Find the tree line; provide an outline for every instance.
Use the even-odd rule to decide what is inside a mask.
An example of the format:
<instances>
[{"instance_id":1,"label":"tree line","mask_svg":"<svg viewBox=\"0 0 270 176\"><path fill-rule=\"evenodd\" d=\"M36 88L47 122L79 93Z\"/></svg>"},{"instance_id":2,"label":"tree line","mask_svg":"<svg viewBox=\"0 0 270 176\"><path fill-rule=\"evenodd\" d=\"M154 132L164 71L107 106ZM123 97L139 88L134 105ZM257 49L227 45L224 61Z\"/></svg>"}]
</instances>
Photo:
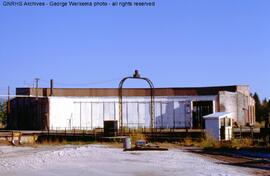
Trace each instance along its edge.
<instances>
[{"instance_id":1,"label":"tree line","mask_svg":"<svg viewBox=\"0 0 270 176\"><path fill-rule=\"evenodd\" d=\"M253 97L255 101L255 106L256 116L256 120L257 122L261 122L266 120L266 118L269 118L270 114L270 99L265 98L262 100L260 100L259 95L255 92L253 96Z\"/></svg>"},{"instance_id":2,"label":"tree line","mask_svg":"<svg viewBox=\"0 0 270 176\"><path fill-rule=\"evenodd\" d=\"M5 125L7 120L7 109L6 106L7 108L6 103L5 101L0 101L0 129L1 127L1 126Z\"/></svg>"}]
</instances>

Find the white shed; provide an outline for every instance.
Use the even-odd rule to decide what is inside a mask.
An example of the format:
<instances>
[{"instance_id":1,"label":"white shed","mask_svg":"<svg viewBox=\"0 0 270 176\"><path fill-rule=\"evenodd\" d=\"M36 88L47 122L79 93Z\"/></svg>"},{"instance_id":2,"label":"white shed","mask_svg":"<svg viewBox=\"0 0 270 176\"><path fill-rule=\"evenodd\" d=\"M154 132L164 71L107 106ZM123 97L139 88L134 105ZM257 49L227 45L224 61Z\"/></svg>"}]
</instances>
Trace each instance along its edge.
<instances>
[{"instance_id":1,"label":"white shed","mask_svg":"<svg viewBox=\"0 0 270 176\"><path fill-rule=\"evenodd\" d=\"M205 120L205 127L206 131L212 135L213 135L214 138L218 140L231 140L232 136L232 113L228 112L219 112L211 114L210 114L203 117Z\"/></svg>"}]
</instances>

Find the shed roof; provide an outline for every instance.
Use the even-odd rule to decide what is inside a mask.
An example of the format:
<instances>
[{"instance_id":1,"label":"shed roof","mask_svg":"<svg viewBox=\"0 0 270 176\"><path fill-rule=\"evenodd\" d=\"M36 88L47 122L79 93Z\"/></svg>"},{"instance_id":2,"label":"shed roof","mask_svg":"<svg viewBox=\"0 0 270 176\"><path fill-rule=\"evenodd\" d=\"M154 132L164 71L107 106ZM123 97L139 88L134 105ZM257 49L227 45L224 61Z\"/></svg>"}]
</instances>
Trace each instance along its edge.
<instances>
[{"instance_id":1,"label":"shed roof","mask_svg":"<svg viewBox=\"0 0 270 176\"><path fill-rule=\"evenodd\" d=\"M228 112L218 112L211 114L210 114L202 117L205 118L222 118L226 116L231 116L232 113Z\"/></svg>"}]
</instances>

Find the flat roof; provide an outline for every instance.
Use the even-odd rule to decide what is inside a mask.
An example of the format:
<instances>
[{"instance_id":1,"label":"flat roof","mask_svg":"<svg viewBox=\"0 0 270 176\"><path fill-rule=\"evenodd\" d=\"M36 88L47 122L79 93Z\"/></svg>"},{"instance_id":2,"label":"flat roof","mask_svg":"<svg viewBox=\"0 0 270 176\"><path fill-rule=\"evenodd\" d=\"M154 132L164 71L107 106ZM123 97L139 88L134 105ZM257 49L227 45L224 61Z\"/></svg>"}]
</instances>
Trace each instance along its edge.
<instances>
[{"instance_id":1,"label":"flat roof","mask_svg":"<svg viewBox=\"0 0 270 176\"><path fill-rule=\"evenodd\" d=\"M218 112L211 114L210 114L202 117L205 118L223 118L223 117L231 115L231 113L229 112Z\"/></svg>"},{"instance_id":2,"label":"flat roof","mask_svg":"<svg viewBox=\"0 0 270 176\"><path fill-rule=\"evenodd\" d=\"M182 87L154 88L154 96L186 96L207 95L217 95L221 91L235 92L240 91L244 88L244 89L248 89L248 86L240 86L235 85L231 86L225 86L203 87ZM53 95L56 96L119 96L119 88L53 88ZM31 95L35 96L38 92L38 96L51 96L50 88L16 88L16 95ZM151 88L122 88L122 96L150 96L151 92Z\"/></svg>"}]
</instances>

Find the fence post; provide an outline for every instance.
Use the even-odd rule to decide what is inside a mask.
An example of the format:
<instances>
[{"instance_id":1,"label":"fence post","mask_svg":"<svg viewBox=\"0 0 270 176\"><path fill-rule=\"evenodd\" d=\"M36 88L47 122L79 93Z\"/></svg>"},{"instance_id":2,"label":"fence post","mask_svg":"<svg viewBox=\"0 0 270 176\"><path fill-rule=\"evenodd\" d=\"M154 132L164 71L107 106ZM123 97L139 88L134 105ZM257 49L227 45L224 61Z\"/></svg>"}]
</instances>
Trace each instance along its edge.
<instances>
[{"instance_id":1,"label":"fence post","mask_svg":"<svg viewBox=\"0 0 270 176\"><path fill-rule=\"evenodd\" d=\"M253 142L254 142L254 138L253 127L250 127L251 137Z\"/></svg>"},{"instance_id":2,"label":"fence post","mask_svg":"<svg viewBox=\"0 0 270 176\"><path fill-rule=\"evenodd\" d=\"M242 126L240 124L240 138L242 141Z\"/></svg>"},{"instance_id":3,"label":"fence post","mask_svg":"<svg viewBox=\"0 0 270 176\"><path fill-rule=\"evenodd\" d=\"M96 129L94 129L94 130L95 142L96 140Z\"/></svg>"}]
</instances>

